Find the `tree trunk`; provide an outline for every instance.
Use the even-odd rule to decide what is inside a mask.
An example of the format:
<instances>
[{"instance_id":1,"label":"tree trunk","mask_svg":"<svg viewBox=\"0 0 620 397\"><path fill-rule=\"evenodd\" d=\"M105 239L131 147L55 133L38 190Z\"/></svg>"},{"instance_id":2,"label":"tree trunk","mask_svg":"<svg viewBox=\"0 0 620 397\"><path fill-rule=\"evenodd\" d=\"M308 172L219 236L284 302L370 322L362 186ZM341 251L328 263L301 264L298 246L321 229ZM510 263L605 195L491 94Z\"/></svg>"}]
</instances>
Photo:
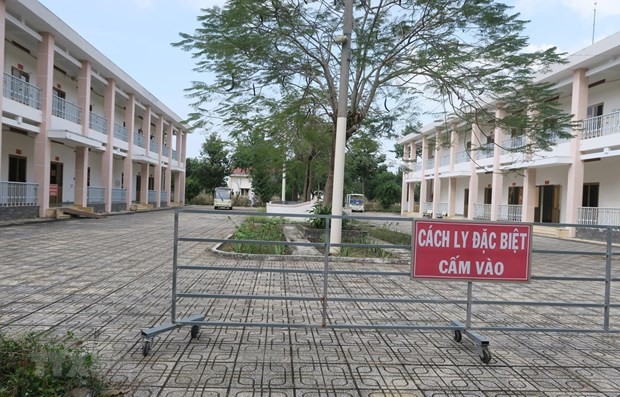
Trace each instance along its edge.
<instances>
[{"instance_id":1,"label":"tree trunk","mask_svg":"<svg viewBox=\"0 0 620 397\"><path fill-rule=\"evenodd\" d=\"M329 160L329 165L327 177L325 186L324 190L323 203L331 206L332 203L333 189L334 167L335 165L335 146L336 142L335 135L336 134L335 130L335 126L334 124L333 140L332 138Z\"/></svg>"}]
</instances>

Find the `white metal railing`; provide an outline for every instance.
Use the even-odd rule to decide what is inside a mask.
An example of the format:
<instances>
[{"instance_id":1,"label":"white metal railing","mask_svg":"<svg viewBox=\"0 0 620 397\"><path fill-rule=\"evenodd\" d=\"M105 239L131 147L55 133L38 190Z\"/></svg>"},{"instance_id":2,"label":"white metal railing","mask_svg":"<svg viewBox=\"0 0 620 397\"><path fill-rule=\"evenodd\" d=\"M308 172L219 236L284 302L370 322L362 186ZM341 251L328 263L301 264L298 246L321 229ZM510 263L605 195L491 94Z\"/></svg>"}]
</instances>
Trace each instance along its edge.
<instances>
[{"instance_id":1,"label":"white metal railing","mask_svg":"<svg viewBox=\"0 0 620 397\"><path fill-rule=\"evenodd\" d=\"M134 132L134 144L135 144L140 147L145 148L145 140L143 135L136 132Z\"/></svg>"},{"instance_id":2,"label":"white metal railing","mask_svg":"<svg viewBox=\"0 0 620 397\"><path fill-rule=\"evenodd\" d=\"M169 156L170 149L166 146L164 145L162 148L162 156L166 157L170 157Z\"/></svg>"},{"instance_id":3,"label":"white metal railing","mask_svg":"<svg viewBox=\"0 0 620 397\"><path fill-rule=\"evenodd\" d=\"M95 187L89 186L87 189L87 203L90 204L104 204L105 202L105 188L103 187Z\"/></svg>"},{"instance_id":4,"label":"white metal railing","mask_svg":"<svg viewBox=\"0 0 620 397\"><path fill-rule=\"evenodd\" d=\"M176 150L172 150L172 158L173 160L177 160L178 159L178 155Z\"/></svg>"},{"instance_id":5,"label":"white metal railing","mask_svg":"<svg viewBox=\"0 0 620 397\"><path fill-rule=\"evenodd\" d=\"M81 119L82 108L76 104L69 102L64 99L57 96L58 95L53 95L52 108L52 115L72 122L80 125Z\"/></svg>"},{"instance_id":6,"label":"white metal railing","mask_svg":"<svg viewBox=\"0 0 620 397\"><path fill-rule=\"evenodd\" d=\"M114 126L114 131L113 133L115 138L119 139L125 142L128 142L128 129L125 127L119 124L115 123Z\"/></svg>"},{"instance_id":7,"label":"white metal railing","mask_svg":"<svg viewBox=\"0 0 620 397\"><path fill-rule=\"evenodd\" d=\"M156 141L152 140L151 140L149 145L149 149L150 151L155 153L159 153L159 145Z\"/></svg>"},{"instance_id":8,"label":"white metal railing","mask_svg":"<svg viewBox=\"0 0 620 397\"><path fill-rule=\"evenodd\" d=\"M520 136L516 136L502 141L502 154L506 154L514 151L525 146L525 137L526 136L522 135Z\"/></svg>"},{"instance_id":9,"label":"white metal railing","mask_svg":"<svg viewBox=\"0 0 620 397\"><path fill-rule=\"evenodd\" d=\"M582 139L589 139L614 134L620 133L620 111L616 111L611 113L585 119L582 124L583 131L582 135Z\"/></svg>"},{"instance_id":10,"label":"white metal railing","mask_svg":"<svg viewBox=\"0 0 620 397\"><path fill-rule=\"evenodd\" d=\"M439 165L440 167L449 166L450 164L450 154L446 154L439 157Z\"/></svg>"},{"instance_id":11,"label":"white metal railing","mask_svg":"<svg viewBox=\"0 0 620 397\"><path fill-rule=\"evenodd\" d=\"M498 215L497 220L501 221L505 221L520 222L522 218L521 219L522 211L522 205L513 205L510 204L506 205L498 205Z\"/></svg>"},{"instance_id":12,"label":"white metal railing","mask_svg":"<svg viewBox=\"0 0 620 397\"><path fill-rule=\"evenodd\" d=\"M465 151L460 151L456 153L456 161L454 161L458 164L468 162L471 160L471 157L469 152L464 150Z\"/></svg>"},{"instance_id":13,"label":"white metal railing","mask_svg":"<svg viewBox=\"0 0 620 397\"><path fill-rule=\"evenodd\" d=\"M448 211L448 203L445 203L441 202L436 204L436 215L440 215L442 216L447 215Z\"/></svg>"},{"instance_id":14,"label":"white metal railing","mask_svg":"<svg viewBox=\"0 0 620 397\"><path fill-rule=\"evenodd\" d=\"M589 207L578 207L578 224L595 225L620 226L620 208Z\"/></svg>"},{"instance_id":15,"label":"white metal railing","mask_svg":"<svg viewBox=\"0 0 620 397\"><path fill-rule=\"evenodd\" d=\"M148 203L155 203L156 201L156 191L150 190L148 192Z\"/></svg>"},{"instance_id":16,"label":"white metal railing","mask_svg":"<svg viewBox=\"0 0 620 397\"><path fill-rule=\"evenodd\" d=\"M112 191L112 203L122 203L126 202L126 198L127 190L123 188L113 188Z\"/></svg>"},{"instance_id":17,"label":"white metal railing","mask_svg":"<svg viewBox=\"0 0 620 397\"><path fill-rule=\"evenodd\" d=\"M419 171L421 171L422 167L422 163L420 162L416 162L414 163L413 164L413 170L414 172Z\"/></svg>"},{"instance_id":18,"label":"white metal railing","mask_svg":"<svg viewBox=\"0 0 620 397\"><path fill-rule=\"evenodd\" d=\"M426 202L422 203L422 212L424 213L428 212L432 212L433 204L433 202Z\"/></svg>"},{"instance_id":19,"label":"white metal railing","mask_svg":"<svg viewBox=\"0 0 620 397\"><path fill-rule=\"evenodd\" d=\"M30 206L34 206L38 205L38 201L37 197L38 191L38 184L34 183L18 182L0 181L0 207Z\"/></svg>"},{"instance_id":20,"label":"white metal railing","mask_svg":"<svg viewBox=\"0 0 620 397\"><path fill-rule=\"evenodd\" d=\"M425 169L427 170L434 169L435 163L435 158L430 158L425 161Z\"/></svg>"},{"instance_id":21,"label":"white metal railing","mask_svg":"<svg viewBox=\"0 0 620 397\"><path fill-rule=\"evenodd\" d=\"M167 202L168 200L168 193L165 191L161 191L160 194L160 202Z\"/></svg>"},{"instance_id":22,"label":"white metal railing","mask_svg":"<svg viewBox=\"0 0 620 397\"><path fill-rule=\"evenodd\" d=\"M474 219L481 219L490 220L491 218L491 204L474 204Z\"/></svg>"},{"instance_id":23,"label":"white metal railing","mask_svg":"<svg viewBox=\"0 0 620 397\"><path fill-rule=\"evenodd\" d=\"M477 149L478 159L484 159L488 158L493 157L494 149L494 144L492 143L489 143L482 145Z\"/></svg>"},{"instance_id":24,"label":"white metal railing","mask_svg":"<svg viewBox=\"0 0 620 397\"><path fill-rule=\"evenodd\" d=\"M4 73L3 84L4 82L3 96L31 107L38 109L40 109L40 88L7 73Z\"/></svg>"},{"instance_id":25,"label":"white metal railing","mask_svg":"<svg viewBox=\"0 0 620 397\"><path fill-rule=\"evenodd\" d=\"M89 114L89 128L102 133L107 134L107 120L103 117L91 111Z\"/></svg>"}]
</instances>

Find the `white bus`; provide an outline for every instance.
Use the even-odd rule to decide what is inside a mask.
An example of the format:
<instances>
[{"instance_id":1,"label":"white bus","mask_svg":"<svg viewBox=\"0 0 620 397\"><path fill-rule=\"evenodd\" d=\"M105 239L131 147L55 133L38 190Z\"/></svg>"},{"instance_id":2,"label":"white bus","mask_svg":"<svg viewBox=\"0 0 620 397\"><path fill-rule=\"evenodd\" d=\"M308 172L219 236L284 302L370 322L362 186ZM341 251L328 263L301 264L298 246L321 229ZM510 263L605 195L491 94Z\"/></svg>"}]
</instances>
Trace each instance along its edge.
<instances>
[{"instance_id":1,"label":"white bus","mask_svg":"<svg viewBox=\"0 0 620 397\"><path fill-rule=\"evenodd\" d=\"M364 206L365 198L363 194L347 194L346 197L345 204L345 208L349 209L353 212L364 212Z\"/></svg>"},{"instance_id":2,"label":"white bus","mask_svg":"<svg viewBox=\"0 0 620 397\"><path fill-rule=\"evenodd\" d=\"M214 209L224 208L232 210L233 208L232 202L233 194L232 189L227 187L219 187L215 189L214 200Z\"/></svg>"}]
</instances>

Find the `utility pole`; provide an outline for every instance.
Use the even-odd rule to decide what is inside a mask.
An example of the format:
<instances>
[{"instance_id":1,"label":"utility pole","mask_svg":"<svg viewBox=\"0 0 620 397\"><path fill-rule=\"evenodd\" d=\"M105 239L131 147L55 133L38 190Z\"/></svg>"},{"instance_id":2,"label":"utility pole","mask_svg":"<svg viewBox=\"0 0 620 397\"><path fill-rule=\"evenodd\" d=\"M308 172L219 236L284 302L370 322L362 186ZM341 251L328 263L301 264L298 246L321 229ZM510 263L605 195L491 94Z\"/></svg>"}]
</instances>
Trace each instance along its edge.
<instances>
[{"instance_id":1,"label":"utility pole","mask_svg":"<svg viewBox=\"0 0 620 397\"><path fill-rule=\"evenodd\" d=\"M350 57L353 17L353 0L345 0L343 24L343 36L336 38L336 42L341 44L341 68L340 73L338 107L335 144L333 185L332 200L332 215L342 216L343 210L343 199L344 177L346 133L347 125L347 112L348 88ZM341 244L342 219L332 219L330 234L330 244ZM340 251L339 247L330 249L334 254Z\"/></svg>"},{"instance_id":2,"label":"utility pole","mask_svg":"<svg viewBox=\"0 0 620 397\"><path fill-rule=\"evenodd\" d=\"M597 1L594 1L593 21L592 34L592 44L594 44L595 32L596 17L596 13Z\"/></svg>"}]
</instances>

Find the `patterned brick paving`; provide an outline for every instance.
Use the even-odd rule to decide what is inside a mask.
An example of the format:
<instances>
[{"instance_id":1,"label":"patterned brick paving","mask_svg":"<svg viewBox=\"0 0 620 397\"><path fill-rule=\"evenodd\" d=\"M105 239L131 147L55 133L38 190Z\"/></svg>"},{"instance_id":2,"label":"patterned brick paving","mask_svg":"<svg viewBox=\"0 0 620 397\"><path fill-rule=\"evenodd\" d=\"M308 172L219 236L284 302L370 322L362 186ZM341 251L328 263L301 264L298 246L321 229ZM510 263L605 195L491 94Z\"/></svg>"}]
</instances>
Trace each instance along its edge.
<instances>
[{"instance_id":1,"label":"patterned brick paving","mask_svg":"<svg viewBox=\"0 0 620 397\"><path fill-rule=\"evenodd\" d=\"M620 396L620 339L618 334L597 334L538 332L481 332L490 338L493 358L489 364L481 363L471 341L454 342L450 331L234 327L202 327L197 339L191 340L188 327L159 335L149 356L142 357L140 330L170 321L173 211L160 211L89 220L37 223L0 228L0 332L45 331L60 335L71 329L97 353L108 376L132 396ZM323 291L322 275L204 271L179 272L179 288L192 292L318 297ZM180 316L201 312L211 321L293 324L321 324L322 312L318 301L240 299L242 300L184 299L177 304ZM451 319L464 320L465 312L462 305L438 304L331 302L327 310L329 324L407 324L446 325ZM467 286L463 283L417 282L405 277L344 275L329 278L329 296L447 299L464 299ZM573 327L602 327L601 308L563 308L543 306L474 306L473 324L481 326ZM601 282L535 281L529 284L474 284L475 299L602 303L605 286ZM321 261L285 261L248 259L214 254L207 243L181 243L180 263L279 268L322 269ZM604 276L604 262L600 256L540 254L533 258L533 275ZM223 212L219 217L182 216L181 233L186 236L227 236L241 219ZM534 247L563 250L601 250L600 245L536 237ZM333 262L332 269L404 271L403 265L359 262ZM611 322L613 329L619 329L618 308L613 308ZM619 289L612 285L612 304L619 302Z\"/></svg>"}]
</instances>

